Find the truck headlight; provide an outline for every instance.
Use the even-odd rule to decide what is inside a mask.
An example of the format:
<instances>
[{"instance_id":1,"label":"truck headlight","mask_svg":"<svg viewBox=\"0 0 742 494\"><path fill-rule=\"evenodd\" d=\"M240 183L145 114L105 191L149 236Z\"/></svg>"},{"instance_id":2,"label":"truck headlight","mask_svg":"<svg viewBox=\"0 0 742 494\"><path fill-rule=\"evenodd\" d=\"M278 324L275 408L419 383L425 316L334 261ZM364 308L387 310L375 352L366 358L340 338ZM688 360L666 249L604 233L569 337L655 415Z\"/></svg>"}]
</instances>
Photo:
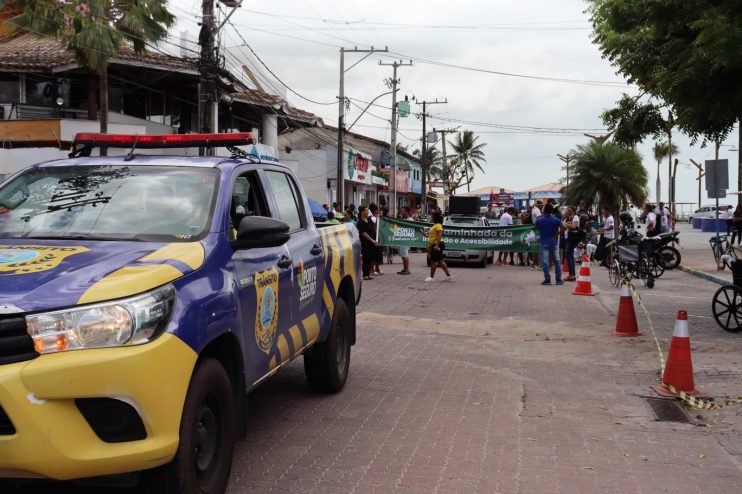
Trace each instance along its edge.
<instances>
[{"instance_id":1,"label":"truck headlight","mask_svg":"<svg viewBox=\"0 0 742 494\"><path fill-rule=\"evenodd\" d=\"M171 316L175 301L175 288L171 285L166 285L150 292L127 299L58 311L26 315L27 330L33 339L36 351L41 354L80 349L124 346L142 344L150 341L158 336L165 328Z\"/></svg>"}]
</instances>

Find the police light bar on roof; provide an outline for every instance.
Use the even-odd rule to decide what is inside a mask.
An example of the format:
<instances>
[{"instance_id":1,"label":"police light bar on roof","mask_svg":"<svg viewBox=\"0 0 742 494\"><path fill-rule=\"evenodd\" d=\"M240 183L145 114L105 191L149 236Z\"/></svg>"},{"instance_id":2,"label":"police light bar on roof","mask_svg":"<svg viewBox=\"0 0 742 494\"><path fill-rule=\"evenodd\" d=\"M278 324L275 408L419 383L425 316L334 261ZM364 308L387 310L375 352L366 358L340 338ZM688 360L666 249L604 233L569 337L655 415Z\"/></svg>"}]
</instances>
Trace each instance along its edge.
<instances>
[{"instance_id":1,"label":"police light bar on roof","mask_svg":"<svg viewBox=\"0 0 742 494\"><path fill-rule=\"evenodd\" d=\"M255 139L252 133L242 132L244 133L209 133L189 134L141 135L119 134L85 133L76 133L73 145L97 147L132 148L150 149L157 148L215 147L224 147L255 144Z\"/></svg>"}]
</instances>

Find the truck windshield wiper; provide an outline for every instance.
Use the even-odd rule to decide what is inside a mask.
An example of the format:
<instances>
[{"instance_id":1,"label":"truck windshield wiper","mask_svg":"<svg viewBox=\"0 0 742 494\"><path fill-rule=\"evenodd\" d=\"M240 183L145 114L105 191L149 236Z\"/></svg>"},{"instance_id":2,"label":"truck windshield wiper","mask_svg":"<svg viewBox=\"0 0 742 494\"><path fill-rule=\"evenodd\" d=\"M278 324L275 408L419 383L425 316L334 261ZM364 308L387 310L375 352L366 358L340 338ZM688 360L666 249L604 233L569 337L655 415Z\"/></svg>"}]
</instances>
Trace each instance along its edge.
<instances>
[{"instance_id":1,"label":"truck windshield wiper","mask_svg":"<svg viewBox=\"0 0 742 494\"><path fill-rule=\"evenodd\" d=\"M23 236L20 238L29 239L58 240L78 240L101 241L131 241L142 242L142 239L135 237L112 237L100 236L78 235L60 235L56 236L52 235L31 235L29 236Z\"/></svg>"}]
</instances>

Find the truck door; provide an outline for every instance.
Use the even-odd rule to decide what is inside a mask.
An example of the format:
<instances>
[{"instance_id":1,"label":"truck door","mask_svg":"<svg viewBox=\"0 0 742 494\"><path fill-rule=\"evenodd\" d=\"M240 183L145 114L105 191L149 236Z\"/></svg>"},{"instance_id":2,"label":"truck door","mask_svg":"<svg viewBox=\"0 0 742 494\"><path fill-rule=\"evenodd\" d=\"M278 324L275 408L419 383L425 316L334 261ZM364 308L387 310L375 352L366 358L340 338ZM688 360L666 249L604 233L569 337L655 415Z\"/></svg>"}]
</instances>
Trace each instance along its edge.
<instances>
[{"instance_id":1,"label":"truck door","mask_svg":"<svg viewBox=\"0 0 742 494\"><path fill-rule=\"evenodd\" d=\"M285 335L292 320L293 298L291 287L292 265L288 245L278 247L243 249L235 250L232 257L232 263L238 287L245 345L245 362L248 384L254 383L280 364L288 355ZM235 236L240 220L246 216L272 216L259 171L253 170L239 173L233 183L229 218L231 239Z\"/></svg>"},{"instance_id":2,"label":"truck door","mask_svg":"<svg viewBox=\"0 0 742 494\"><path fill-rule=\"evenodd\" d=\"M293 262L293 276L292 283L294 310L294 324L289 330L291 350L292 356L316 339L319 333L319 308L321 303L324 266L324 259L322 246L318 231L314 225L303 196L293 176L283 171L267 170L265 173L271 189L273 199L280 219L290 225L291 237L287 245Z\"/></svg>"}]
</instances>

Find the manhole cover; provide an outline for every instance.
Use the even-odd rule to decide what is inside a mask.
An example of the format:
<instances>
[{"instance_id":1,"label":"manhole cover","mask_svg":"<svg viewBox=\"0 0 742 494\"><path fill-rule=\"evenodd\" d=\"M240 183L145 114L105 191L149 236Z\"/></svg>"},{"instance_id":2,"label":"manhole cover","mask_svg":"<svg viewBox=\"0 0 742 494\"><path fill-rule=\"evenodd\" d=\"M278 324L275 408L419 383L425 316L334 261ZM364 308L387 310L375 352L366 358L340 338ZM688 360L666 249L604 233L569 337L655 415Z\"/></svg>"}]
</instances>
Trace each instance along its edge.
<instances>
[{"instance_id":1,"label":"manhole cover","mask_svg":"<svg viewBox=\"0 0 742 494\"><path fill-rule=\"evenodd\" d=\"M690 422L688 417L676 401L658 398L645 398L645 399L656 418L657 421L666 421L686 423Z\"/></svg>"}]
</instances>

